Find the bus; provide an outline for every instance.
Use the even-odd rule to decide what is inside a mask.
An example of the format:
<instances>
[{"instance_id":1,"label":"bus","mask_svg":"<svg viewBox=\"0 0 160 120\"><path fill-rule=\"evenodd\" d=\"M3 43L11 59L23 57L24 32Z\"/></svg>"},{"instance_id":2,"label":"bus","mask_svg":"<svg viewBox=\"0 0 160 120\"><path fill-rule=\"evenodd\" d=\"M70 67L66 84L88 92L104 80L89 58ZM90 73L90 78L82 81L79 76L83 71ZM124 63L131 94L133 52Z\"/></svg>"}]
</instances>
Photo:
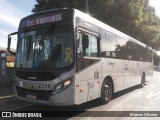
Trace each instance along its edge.
<instances>
[{"instance_id":1,"label":"bus","mask_svg":"<svg viewBox=\"0 0 160 120\"><path fill-rule=\"evenodd\" d=\"M14 89L17 97L23 100L44 104L60 106L64 106L77 105L96 99L103 104L108 103L111 99L113 94L133 86L140 85L142 88L145 84L145 81L151 77L153 73L152 50L150 47L131 37L121 32L78 10L71 8L60 8L36 13L23 18L20 22L18 32L15 32L8 35L8 52L10 50L12 35L17 35L17 47L15 52L16 56L15 62Z\"/></svg>"}]
</instances>

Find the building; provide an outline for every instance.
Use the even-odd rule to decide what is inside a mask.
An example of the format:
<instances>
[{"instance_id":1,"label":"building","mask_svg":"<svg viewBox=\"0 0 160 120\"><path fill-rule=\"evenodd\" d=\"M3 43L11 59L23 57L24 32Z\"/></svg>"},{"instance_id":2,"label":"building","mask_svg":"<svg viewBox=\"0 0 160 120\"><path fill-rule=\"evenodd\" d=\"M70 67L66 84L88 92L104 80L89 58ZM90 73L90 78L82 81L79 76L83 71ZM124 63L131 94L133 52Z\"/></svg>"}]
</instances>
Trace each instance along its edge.
<instances>
[{"instance_id":1,"label":"building","mask_svg":"<svg viewBox=\"0 0 160 120\"><path fill-rule=\"evenodd\" d=\"M0 48L0 63L1 73L3 73L4 66L5 67L13 68L15 63L15 56L11 54L4 48ZM14 49L11 51L16 51Z\"/></svg>"}]
</instances>

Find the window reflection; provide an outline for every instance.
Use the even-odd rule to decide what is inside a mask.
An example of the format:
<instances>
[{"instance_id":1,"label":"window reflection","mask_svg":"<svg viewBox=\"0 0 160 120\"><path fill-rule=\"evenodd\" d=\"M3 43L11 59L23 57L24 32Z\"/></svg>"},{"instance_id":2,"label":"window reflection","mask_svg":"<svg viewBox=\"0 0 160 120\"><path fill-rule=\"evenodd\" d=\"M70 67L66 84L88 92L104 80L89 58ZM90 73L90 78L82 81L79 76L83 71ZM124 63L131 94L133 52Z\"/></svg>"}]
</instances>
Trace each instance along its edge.
<instances>
[{"instance_id":1,"label":"window reflection","mask_svg":"<svg viewBox=\"0 0 160 120\"><path fill-rule=\"evenodd\" d=\"M48 29L44 29L32 31L27 32L19 34L20 38L19 39L19 44L17 56L16 61L16 67L19 68L23 68L50 69L60 68L68 66L72 64L73 62L73 38L71 30L66 27L62 29L62 27L57 27L57 30L55 27L52 33L48 32ZM67 49L71 49L70 50L68 54Z\"/></svg>"},{"instance_id":2,"label":"window reflection","mask_svg":"<svg viewBox=\"0 0 160 120\"><path fill-rule=\"evenodd\" d=\"M146 46L144 45L138 44L137 42L130 38L126 38L119 36L115 34L112 34L112 39L114 40L110 40L111 36L111 34L105 34L105 40L102 40L101 52L101 56L104 57L120 59L130 60L139 61L152 62L152 50ZM106 35L109 35L107 38Z\"/></svg>"}]
</instances>

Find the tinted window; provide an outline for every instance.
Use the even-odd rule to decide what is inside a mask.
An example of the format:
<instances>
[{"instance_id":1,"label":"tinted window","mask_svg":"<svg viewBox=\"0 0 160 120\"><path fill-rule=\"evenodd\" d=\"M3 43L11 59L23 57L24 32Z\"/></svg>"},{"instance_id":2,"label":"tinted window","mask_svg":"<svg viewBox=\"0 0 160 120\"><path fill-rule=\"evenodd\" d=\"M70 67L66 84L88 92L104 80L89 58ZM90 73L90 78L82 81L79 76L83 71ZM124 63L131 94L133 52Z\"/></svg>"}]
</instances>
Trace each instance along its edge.
<instances>
[{"instance_id":1,"label":"tinted window","mask_svg":"<svg viewBox=\"0 0 160 120\"><path fill-rule=\"evenodd\" d=\"M89 34L87 35L88 39L88 44L87 48L86 45L83 45L83 55L89 57L99 57L99 56L98 52L99 54L98 50L98 40L96 36Z\"/></svg>"},{"instance_id":2,"label":"tinted window","mask_svg":"<svg viewBox=\"0 0 160 120\"><path fill-rule=\"evenodd\" d=\"M103 57L112 58L128 60L140 61L151 62L152 60L152 51L145 47L136 43L137 42L132 39L128 39L124 37L122 37L118 35L114 34L110 32L105 32L105 40L102 41L101 48L101 52L102 50L101 55Z\"/></svg>"},{"instance_id":3,"label":"tinted window","mask_svg":"<svg viewBox=\"0 0 160 120\"><path fill-rule=\"evenodd\" d=\"M116 49L115 50L117 54L117 58L120 59L126 59L127 55L127 51L126 53L127 47L126 46L127 40L124 38L120 36L116 35Z\"/></svg>"},{"instance_id":4,"label":"tinted window","mask_svg":"<svg viewBox=\"0 0 160 120\"><path fill-rule=\"evenodd\" d=\"M102 57L115 58L117 57L117 54L115 50L116 49L116 45L115 34L114 34L110 32L106 31L104 35L105 35L105 39L102 41L101 48L101 52L102 50L101 55Z\"/></svg>"}]
</instances>

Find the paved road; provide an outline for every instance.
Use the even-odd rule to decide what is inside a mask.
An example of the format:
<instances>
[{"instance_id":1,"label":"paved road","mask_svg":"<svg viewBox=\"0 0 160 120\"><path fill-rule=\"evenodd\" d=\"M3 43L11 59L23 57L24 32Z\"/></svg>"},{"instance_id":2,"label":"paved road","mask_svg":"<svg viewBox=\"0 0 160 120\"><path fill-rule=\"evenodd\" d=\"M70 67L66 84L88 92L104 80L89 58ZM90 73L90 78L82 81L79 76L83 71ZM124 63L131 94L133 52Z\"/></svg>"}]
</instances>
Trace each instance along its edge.
<instances>
[{"instance_id":1,"label":"paved road","mask_svg":"<svg viewBox=\"0 0 160 120\"><path fill-rule=\"evenodd\" d=\"M160 72L156 71L154 71L154 75L152 79L146 81L146 86L145 84L144 88L134 87L118 93L114 95L112 100L109 104L103 105L99 105L97 101L97 100L74 107L58 107L48 106L30 103L31 102L26 102L19 100L18 100L13 96L4 99L3 101L10 99L6 105L5 105L1 102L0 106L0 110L5 111L45 111L82 111L80 112L73 113L72 117L68 117L67 119L75 120L84 119L84 117L88 120L102 119L115 120L124 120L122 119L129 120L137 120L141 119L146 120L150 120L153 118L149 117L131 117L133 118L125 117L120 117L122 113L123 114L128 114L128 113L123 111L142 111L143 114L143 111L160 111ZM116 117L106 117L106 114L115 114ZM153 120L160 120L160 118L154 117ZM118 112L106 112L103 111L116 111ZM92 112L94 111L102 111L104 112ZM103 116L103 113L105 117L101 117ZM151 114L151 113L152 112L148 113ZM100 115L97 114L101 113L100 114ZM98 117L101 116L100 118Z\"/></svg>"}]
</instances>

